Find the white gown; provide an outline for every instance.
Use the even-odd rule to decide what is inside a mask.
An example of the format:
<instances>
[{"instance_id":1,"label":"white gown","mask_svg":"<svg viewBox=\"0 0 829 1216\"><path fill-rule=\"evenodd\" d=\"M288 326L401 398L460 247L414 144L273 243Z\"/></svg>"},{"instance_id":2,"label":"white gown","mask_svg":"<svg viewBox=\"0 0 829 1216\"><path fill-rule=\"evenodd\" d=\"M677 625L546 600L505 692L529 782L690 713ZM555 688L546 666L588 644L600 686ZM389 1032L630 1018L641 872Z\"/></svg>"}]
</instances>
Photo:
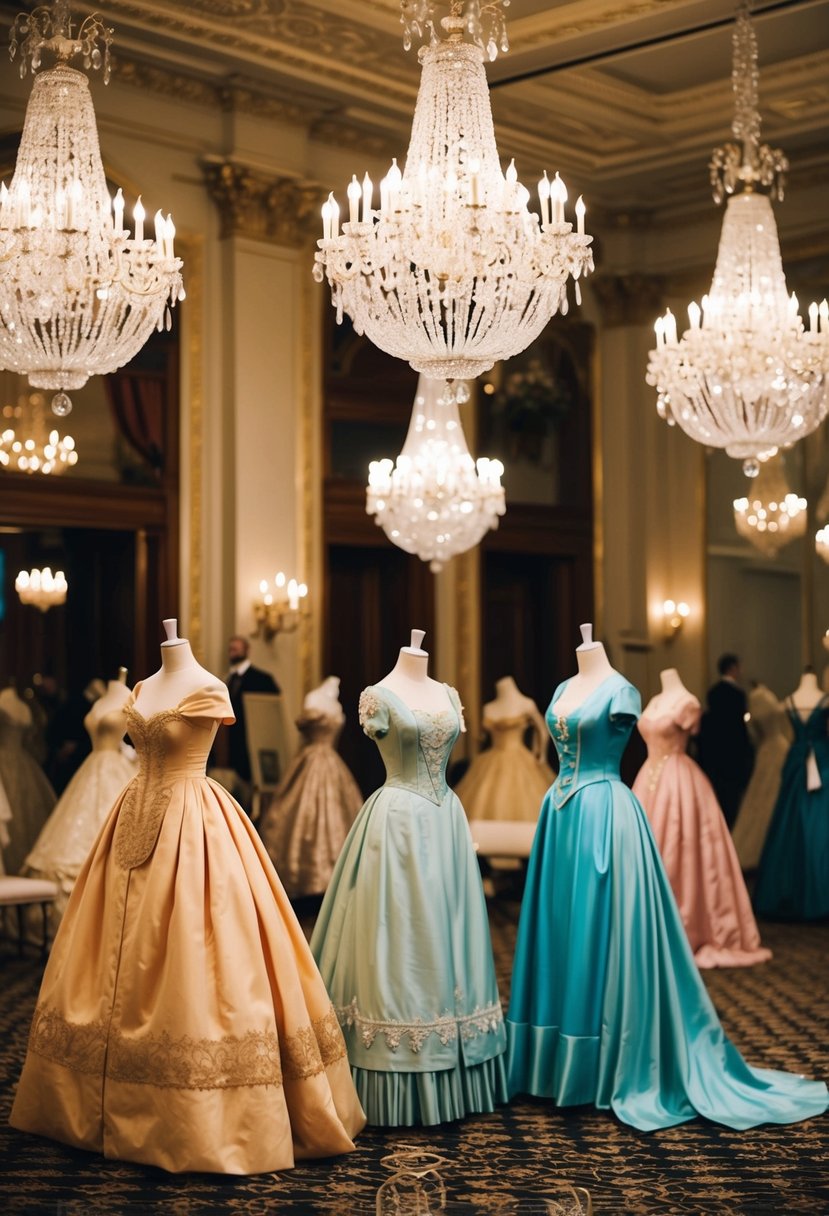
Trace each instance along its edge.
<instances>
[{"instance_id":1,"label":"white gown","mask_svg":"<svg viewBox=\"0 0 829 1216\"><path fill-rule=\"evenodd\" d=\"M26 860L27 873L55 881L61 890L53 908L57 917L62 915L78 874L119 794L137 772L137 767L119 749L127 724L123 706L102 714L93 706L84 721L93 749L69 782Z\"/></svg>"},{"instance_id":2,"label":"white gown","mask_svg":"<svg viewBox=\"0 0 829 1216\"><path fill-rule=\"evenodd\" d=\"M55 804L56 797L51 785L40 767L23 744L23 737L32 719L17 720L0 708L0 785L5 793L5 799L12 813L1 830L3 867L8 875L19 874L27 854L32 847Z\"/></svg>"}]
</instances>

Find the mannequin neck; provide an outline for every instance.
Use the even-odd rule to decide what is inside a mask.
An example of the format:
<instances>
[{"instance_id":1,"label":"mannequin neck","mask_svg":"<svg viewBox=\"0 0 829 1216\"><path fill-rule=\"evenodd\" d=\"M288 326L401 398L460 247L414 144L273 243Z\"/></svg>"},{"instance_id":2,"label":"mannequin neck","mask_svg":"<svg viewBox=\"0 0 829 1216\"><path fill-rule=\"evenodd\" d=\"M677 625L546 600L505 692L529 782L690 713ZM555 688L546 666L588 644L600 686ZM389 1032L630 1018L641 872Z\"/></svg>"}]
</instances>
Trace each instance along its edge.
<instances>
[{"instance_id":1,"label":"mannequin neck","mask_svg":"<svg viewBox=\"0 0 829 1216\"><path fill-rule=\"evenodd\" d=\"M392 670L391 675L399 676L412 681L425 682L428 678L428 653L416 654L405 648L400 650L397 662Z\"/></svg>"},{"instance_id":2,"label":"mannequin neck","mask_svg":"<svg viewBox=\"0 0 829 1216\"><path fill-rule=\"evenodd\" d=\"M687 691L676 669L672 668L664 670L660 673L661 692L669 697L678 695Z\"/></svg>"},{"instance_id":3,"label":"mannequin neck","mask_svg":"<svg viewBox=\"0 0 829 1216\"><path fill-rule=\"evenodd\" d=\"M163 672L167 674L173 674L191 667L198 666L192 652L189 642L185 640L180 640L173 644L161 644L161 667Z\"/></svg>"},{"instance_id":4,"label":"mannequin neck","mask_svg":"<svg viewBox=\"0 0 829 1216\"><path fill-rule=\"evenodd\" d=\"M803 693L815 693L819 691L818 681L815 673L808 672L804 672L797 689L795 695Z\"/></svg>"},{"instance_id":5,"label":"mannequin neck","mask_svg":"<svg viewBox=\"0 0 829 1216\"><path fill-rule=\"evenodd\" d=\"M576 652L579 676L591 681L603 679L613 671L602 643L595 643L588 648L583 649L578 648Z\"/></svg>"}]
</instances>

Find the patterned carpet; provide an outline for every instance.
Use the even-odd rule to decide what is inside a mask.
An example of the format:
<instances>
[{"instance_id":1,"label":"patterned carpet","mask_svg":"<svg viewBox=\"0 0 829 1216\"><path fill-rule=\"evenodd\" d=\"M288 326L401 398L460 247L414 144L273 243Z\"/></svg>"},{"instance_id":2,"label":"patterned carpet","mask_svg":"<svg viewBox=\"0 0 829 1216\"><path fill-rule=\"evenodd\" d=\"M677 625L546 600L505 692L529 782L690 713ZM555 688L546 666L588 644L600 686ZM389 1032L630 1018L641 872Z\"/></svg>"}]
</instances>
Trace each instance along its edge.
<instances>
[{"instance_id":1,"label":"patterned carpet","mask_svg":"<svg viewBox=\"0 0 829 1216\"><path fill-rule=\"evenodd\" d=\"M443 1128L405 1134L366 1130L351 1157L305 1164L291 1172L240 1179L203 1175L171 1176L160 1171L114 1162L9 1130L7 1119L39 984L41 962L32 954L20 961L8 941L0 944L0 1212L62 1216L167 1214L189 1216L223 1212L251 1216L288 1212L324 1216L371 1216L377 1188L389 1175L380 1159L400 1144L433 1148L450 1162L442 1171L448 1198L447 1213L459 1216L528 1216L548 1210L543 1201L556 1181L567 1181L589 1188L597 1216L618 1213L664 1216L713 1213L746 1216L829 1212L829 1116L791 1127L769 1127L738 1133L699 1120L655 1134L641 1134L618 1123L613 1116L586 1108L556 1113L547 1103L523 1100L490 1116ZM764 925L763 938L776 954L767 966L708 974L710 992L730 1034L751 1062L829 1077L829 926ZM504 897L491 905L491 922L502 993L506 998L517 920L518 902Z\"/></svg>"}]
</instances>

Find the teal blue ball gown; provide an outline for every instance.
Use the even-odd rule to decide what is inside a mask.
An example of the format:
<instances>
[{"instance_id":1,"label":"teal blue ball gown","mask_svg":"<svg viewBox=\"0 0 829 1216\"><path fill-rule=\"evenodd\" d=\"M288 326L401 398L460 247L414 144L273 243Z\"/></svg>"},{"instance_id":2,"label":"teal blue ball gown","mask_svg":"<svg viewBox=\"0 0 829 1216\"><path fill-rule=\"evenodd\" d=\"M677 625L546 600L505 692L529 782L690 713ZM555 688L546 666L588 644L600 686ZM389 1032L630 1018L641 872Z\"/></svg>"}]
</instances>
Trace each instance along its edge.
<instances>
[{"instance_id":1,"label":"teal blue ball gown","mask_svg":"<svg viewBox=\"0 0 829 1216\"><path fill-rule=\"evenodd\" d=\"M779 792L761 857L754 897L755 910L761 916L773 919L808 920L829 917L829 738L826 733L829 716L829 697L823 697L804 720L791 701L787 707L794 732L794 740L784 764ZM814 779L809 783L808 771L811 766ZM814 756L814 766L809 765L810 753Z\"/></svg>"},{"instance_id":2,"label":"teal blue ball gown","mask_svg":"<svg viewBox=\"0 0 829 1216\"><path fill-rule=\"evenodd\" d=\"M447 710L436 713L412 711L390 690L380 685L367 688L360 698L360 720L366 734L376 741L387 771L385 784L366 801L351 829L337 863L312 936L311 947L343 1029L354 1081L369 1123L382 1126L436 1124L495 1109L495 1103L507 1101L505 1060L506 1034L494 970L486 907L475 853L462 805L445 783L446 763L463 721L456 692L447 687Z\"/></svg>"},{"instance_id":3,"label":"teal blue ball gown","mask_svg":"<svg viewBox=\"0 0 829 1216\"><path fill-rule=\"evenodd\" d=\"M619 761L641 707L639 694L620 673L612 673L573 713L561 718L553 710L568 681L558 687L546 716L560 759L560 774L545 798L532 850L520 919L507 1024L510 1092L548 1097L561 1106L589 1104L612 1111L623 1121L645 1131L668 1127L700 1115L739 1130L766 1122L789 1123L823 1113L828 1102L826 1085L780 1072L749 1067L726 1037L699 974L644 811L619 776Z\"/></svg>"}]
</instances>

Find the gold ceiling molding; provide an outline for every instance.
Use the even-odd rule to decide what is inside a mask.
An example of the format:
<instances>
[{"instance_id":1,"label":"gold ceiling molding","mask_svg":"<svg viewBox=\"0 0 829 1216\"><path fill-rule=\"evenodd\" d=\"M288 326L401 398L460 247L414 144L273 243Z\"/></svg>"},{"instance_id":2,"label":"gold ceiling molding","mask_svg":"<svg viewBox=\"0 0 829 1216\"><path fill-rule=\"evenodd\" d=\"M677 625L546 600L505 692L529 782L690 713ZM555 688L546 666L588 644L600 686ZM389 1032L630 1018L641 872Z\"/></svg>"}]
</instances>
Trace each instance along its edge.
<instances>
[{"instance_id":1,"label":"gold ceiling molding","mask_svg":"<svg viewBox=\"0 0 829 1216\"><path fill-rule=\"evenodd\" d=\"M686 0L641 0L637 3L620 4L616 1L598 7L591 15L580 15L575 19L568 14L568 9L586 9L586 5L574 3L570 5L559 6L523 19L513 18L508 27L511 49L516 54L534 46L578 38L618 25L622 25L684 6ZM596 4L588 6L595 10Z\"/></svg>"},{"instance_id":2,"label":"gold ceiling molding","mask_svg":"<svg viewBox=\"0 0 829 1216\"><path fill-rule=\"evenodd\" d=\"M313 121L309 129L310 138L318 142L346 149L357 150L369 156L388 157L398 156L405 139L393 133L380 132L366 128L353 119L327 116Z\"/></svg>"},{"instance_id":3,"label":"gold ceiling molding","mask_svg":"<svg viewBox=\"0 0 829 1216\"><path fill-rule=\"evenodd\" d=\"M640 325L650 322L663 306L666 287L664 276L635 273L622 274L603 274L592 277L590 287L599 307L604 327L611 328L629 325Z\"/></svg>"},{"instance_id":4,"label":"gold ceiling molding","mask_svg":"<svg viewBox=\"0 0 829 1216\"><path fill-rule=\"evenodd\" d=\"M221 221L221 238L241 236L294 248L305 243L319 228L319 209L323 192L318 184L301 179L286 177L272 178L227 159L205 159L201 165L210 195L219 210Z\"/></svg>"}]
</instances>

